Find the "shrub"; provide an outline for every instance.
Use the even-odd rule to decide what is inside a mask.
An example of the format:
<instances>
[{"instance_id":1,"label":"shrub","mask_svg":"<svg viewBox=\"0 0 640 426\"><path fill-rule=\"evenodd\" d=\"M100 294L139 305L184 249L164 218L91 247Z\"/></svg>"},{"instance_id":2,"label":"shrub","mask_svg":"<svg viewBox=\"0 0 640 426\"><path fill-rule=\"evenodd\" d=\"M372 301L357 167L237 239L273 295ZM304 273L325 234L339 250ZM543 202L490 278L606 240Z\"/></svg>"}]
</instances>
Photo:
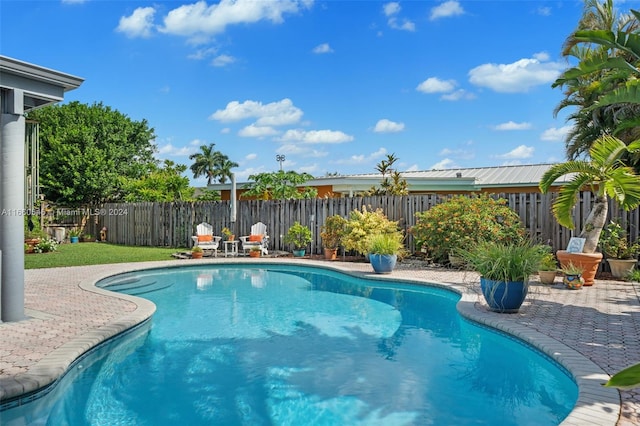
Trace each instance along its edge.
<instances>
[{"instance_id":1,"label":"shrub","mask_svg":"<svg viewBox=\"0 0 640 426\"><path fill-rule=\"evenodd\" d=\"M362 206L361 210L356 209L351 212L348 220L346 226L345 234L342 239L342 244L346 250L353 250L360 254L365 255L368 251L368 240L371 235L376 234L380 234L395 233L399 232L398 222L389 220L381 209L377 209L374 211L369 211L366 206Z\"/></svg>"},{"instance_id":2,"label":"shrub","mask_svg":"<svg viewBox=\"0 0 640 426\"><path fill-rule=\"evenodd\" d=\"M446 261L448 254L457 250L468 248L481 241L509 242L519 242L524 239L526 232L520 221L519 216L510 208L506 204L506 200L502 199L496 200L485 194L477 196L456 196L423 212L416 213L416 225L409 231L414 235L417 249L425 251L437 262Z\"/></svg>"},{"instance_id":3,"label":"shrub","mask_svg":"<svg viewBox=\"0 0 640 426\"><path fill-rule=\"evenodd\" d=\"M339 215L334 215L327 218L322 226L320 235L322 240L322 243L325 248L334 249L338 248L341 242L344 232L347 220Z\"/></svg>"},{"instance_id":4,"label":"shrub","mask_svg":"<svg viewBox=\"0 0 640 426\"><path fill-rule=\"evenodd\" d=\"M487 279L498 281L528 281L529 276L539 269L542 258L547 254L547 246L535 244L522 240L517 242L482 241L473 245L468 249L459 249L455 252L463 257L468 265Z\"/></svg>"},{"instance_id":5,"label":"shrub","mask_svg":"<svg viewBox=\"0 0 640 426\"><path fill-rule=\"evenodd\" d=\"M34 252L39 253L43 253L55 251L57 250L58 244L56 241L50 238L46 238L42 240L39 243L34 246Z\"/></svg>"},{"instance_id":6,"label":"shrub","mask_svg":"<svg viewBox=\"0 0 640 426\"><path fill-rule=\"evenodd\" d=\"M310 243L312 239L312 235L311 231L308 227L301 225L297 220L288 230L288 231L284 238L284 242L288 244L293 244L296 249L302 249L306 247Z\"/></svg>"}]
</instances>

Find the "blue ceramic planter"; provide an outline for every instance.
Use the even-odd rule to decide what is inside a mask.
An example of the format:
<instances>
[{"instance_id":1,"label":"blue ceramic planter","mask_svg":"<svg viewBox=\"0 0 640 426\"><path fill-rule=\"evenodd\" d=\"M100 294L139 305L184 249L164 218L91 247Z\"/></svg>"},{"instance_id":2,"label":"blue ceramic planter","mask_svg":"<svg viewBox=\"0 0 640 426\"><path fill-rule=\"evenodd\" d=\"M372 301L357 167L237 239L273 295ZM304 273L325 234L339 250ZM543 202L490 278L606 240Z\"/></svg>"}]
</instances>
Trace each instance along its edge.
<instances>
[{"instance_id":1,"label":"blue ceramic planter","mask_svg":"<svg viewBox=\"0 0 640 426\"><path fill-rule=\"evenodd\" d=\"M77 236L71 236L70 238L69 236L70 242L71 243L79 243L79 237Z\"/></svg>"},{"instance_id":2,"label":"blue ceramic planter","mask_svg":"<svg viewBox=\"0 0 640 426\"><path fill-rule=\"evenodd\" d=\"M370 252L369 256L369 260L373 268L375 273L382 274L387 274L392 272L395 267L397 260L397 255L371 254Z\"/></svg>"},{"instance_id":3,"label":"blue ceramic planter","mask_svg":"<svg viewBox=\"0 0 640 426\"><path fill-rule=\"evenodd\" d=\"M296 257L303 257L305 255L306 251L306 249L301 249L297 250L293 250L293 256Z\"/></svg>"},{"instance_id":4,"label":"blue ceramic planter","mask_svg":"<svg viewBox=\"0 0 640 426\"><path fill-rule=\"evenodd\" d=\"M517 313L524 300L528 291L528 283L523 281L511 282L497 281L491 280L481 277L481 287L483 295L491 310L496 312L507 313Z\"/></svg>"}]
</instances>

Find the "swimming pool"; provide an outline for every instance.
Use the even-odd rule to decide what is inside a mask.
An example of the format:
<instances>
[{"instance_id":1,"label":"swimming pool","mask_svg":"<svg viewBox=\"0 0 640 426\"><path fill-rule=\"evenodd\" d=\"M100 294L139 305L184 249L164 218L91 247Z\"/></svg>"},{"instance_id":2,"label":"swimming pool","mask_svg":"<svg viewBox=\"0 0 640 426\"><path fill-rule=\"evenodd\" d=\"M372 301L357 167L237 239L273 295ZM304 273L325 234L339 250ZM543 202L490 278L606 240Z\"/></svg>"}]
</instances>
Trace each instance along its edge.
<instances>
[{"instance_id":1,"label":"swimming pool","mask_svg":"<svg viewBox=\"0 0 640 426\"><path fill-rule=\"evenodd\" d=\"M279 265L256 267L234 265L160 270L120 275L99 285L146 297L159 307L151 323L109 343L77 363L51 394L28 405L2 412L2 424L28 415L28 424L86 424L103 425L126 424L391 424L557 424L571 411L577 399L577 386L556 364L521 343L462 319L454 309L459 296L444 289L369 281L326 270Z\"/></svg>"}]
</instances>

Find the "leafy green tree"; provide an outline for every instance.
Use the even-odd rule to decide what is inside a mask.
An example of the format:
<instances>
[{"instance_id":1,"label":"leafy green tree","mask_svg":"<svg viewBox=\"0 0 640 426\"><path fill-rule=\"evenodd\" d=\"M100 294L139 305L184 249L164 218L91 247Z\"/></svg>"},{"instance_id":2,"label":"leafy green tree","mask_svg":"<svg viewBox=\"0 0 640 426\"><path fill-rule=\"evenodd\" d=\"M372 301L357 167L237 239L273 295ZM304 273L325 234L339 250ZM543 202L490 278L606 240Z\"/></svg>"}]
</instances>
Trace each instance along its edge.
<instances>
[{"instance_id":1,"label":"leafy green tree","mask_svg":"<svg viewBox=\"0 0 640 426\"><path fill-rule=\"evenodd\" d=\"M244 185L245 192L241 193L243 197L253 197L264 200L277 199L305 199L317 197L317 189L310 187L299 188L299 186L314 178L309 173L300 173L293 171L286 171L280 170L276 172L261 173L249 176L249 179L254 181Z\"/></svg>"},{"instance_id":2,"label":"leafy green tree","mask_svg":"<svg viewBox=\"0 0 640 426\"><path fill-rule=\"evenodd\" d=\"M123 186L125 193L125 201L130 202L165 202L189 200L193 198L194 188L190 187L189 179L182 174L188 169L186 165L176 164L170 160L165 160L161 168L155 164L150 167L149 173L138 179L123 179Z\"/></svg>"},{"instance_id":3,"label":"leafy green tree","mask_svg":"<svg viewBox=\"0 0 640 426\"><path fill-rule=\"evenodd\" d=\"M57 203L72 206L122 200L125 194L120 186L123 177L133 179L141 178L154 162L154 130L149 128L146 120L134 121L125 115L100 103L89 105L76 102L50 106L28 112L27 118L39 122L40 128L40 177L43 191L47 199Z\"/></svg>"},{"instance_id":4,"label":"leafy green tree","mask_svg":"<svg viewBox=\"0 0 640 426\"><path fill-rule=\"evenodd\" d=\"M221 195L219 191L210 190L208 189L203 189L199 194L195 196L195 200L198 201L220 201L221 199Z\"/></svg>"},{"instance_id":5,"label":"leafy green tree","mask_svg":"<svg viewBox=\"0 0 640 426\"><path fill-rule=\"evenodd\" d=\"M608 198L615 199L625 211L637 208L640 204L640 176L636 175L633 169L625 165L620 159L628 152L640 151L640 140L634 142L628 146L622 141L612 136L603 136L594 143L589 152L590 160L572 160L554 165L546 171L541 180L539 186L543 193L547 193L555 181L561 177L571 175L569 182L561 187L557 197L552 206L552 210L559 224L573 230L574 225L571 213L584 187L590 187L595 194L595 198L592 208L583 225L580 237L587 239L583 250L586 254L595 252L601 233L606 221L608 209Z\"/></svg>"},{"instance_id":6,"label":"leafy green tree","mask_svg":"<svg viewBox=\"0 0 640 426\"><path fill-rule=\"evenodd\" d=\"M200 146L200 152L190 155L189 159L194 161L190 168L195 179L201 176L207 176L207 185L211 185L216 178L221 183L226 183L227 178L231 179L231 169L238 166L238 164L229 160L229 158L221 152L214 149L216 143L212 143L207 146L206 145Z\"/></svg>"}]
</instances>

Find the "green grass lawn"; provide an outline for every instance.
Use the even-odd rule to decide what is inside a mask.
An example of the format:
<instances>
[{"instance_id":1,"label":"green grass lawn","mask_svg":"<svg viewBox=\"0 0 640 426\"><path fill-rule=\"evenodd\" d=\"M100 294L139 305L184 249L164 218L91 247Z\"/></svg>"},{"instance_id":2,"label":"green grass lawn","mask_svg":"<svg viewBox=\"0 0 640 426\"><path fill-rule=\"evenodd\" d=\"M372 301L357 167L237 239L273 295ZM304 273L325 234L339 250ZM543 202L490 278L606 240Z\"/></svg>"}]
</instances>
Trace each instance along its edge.
<instances>
[{"instance_id":1,"label":"green grass lawn","mask_svg":"<svg viewBox=\"0 0 640 426\"><path fill-rule=\"evenodd\" d=\"M30 269L73 266L133 262L153 261L162 260L172 260L171 254L184 250L173 248L139 247L117 245L106 243L86 243L72 244L66 243L58 246L58 250L53 252L38 254L33 253L29 254L25 254L25 269Z\"/></svg>"}]
</instances>

